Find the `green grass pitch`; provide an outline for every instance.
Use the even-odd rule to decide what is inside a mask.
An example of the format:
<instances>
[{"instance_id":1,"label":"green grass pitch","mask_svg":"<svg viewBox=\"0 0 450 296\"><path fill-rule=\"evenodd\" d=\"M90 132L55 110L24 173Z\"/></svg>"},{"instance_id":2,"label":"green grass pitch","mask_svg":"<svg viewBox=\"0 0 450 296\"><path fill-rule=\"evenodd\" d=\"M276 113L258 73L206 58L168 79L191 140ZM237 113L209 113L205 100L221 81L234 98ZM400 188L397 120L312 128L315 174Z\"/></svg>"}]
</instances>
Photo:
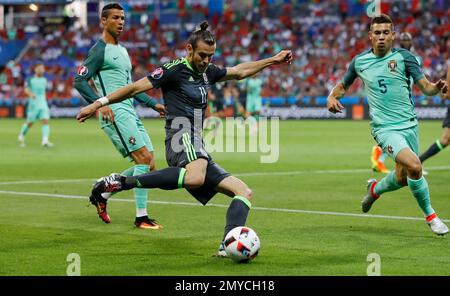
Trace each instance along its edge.
<instances>
[{"instance_id":1,"label":"green grass pitch","mask_svg":"<svg viewBox=\"0 0 450 296\"><path fill-rule=\"evenodd\" d=\"M384 195L374 206L369 215L361 215L360 201L365 192L366 180L372 177L379 179L383 176L370 170L369 154L373 143L367 121L280 121L280 159L274 164L261 164L259 153L213 153L214 160L227 170L243 179L254 190L254 203L246 224L256 230L261 240L261 253L251 264L235 264L230 260L211 257L216 251L223 232L228 197L219 194L204 208L184 190L167 191L152 189L149 195L149 213L165 226L160 232L135 229L133 225L135 211L132 191L124 192L112 199L108 209L113 223L106 225L100 221L93 206L88 207L88 194L95 179L113 172L120 172L131 164L120 156L100 129L95 119L80 125L73 119L51 121L51 139L56 146L47 150L40 146L40 122L28 134L26 148L19 148L16 138L23 121L2 119L0 145L0 275L66 275L68 254L76 253L80 256L81 275L366 275L369 254L376 253L381 257L381 275L450 275L449 238L432 234L408 188ZM450 218L450 152L446 150L426 162L433 207L441 218L448 222ZM158 168L166 167L163 144L165 123L161 120L146 120L145 125L153 140ZM425 150L442 132L440 120L420 122L420 149ZM393 163L390 159L386 164L392 169Z\"/></svg>"}]
</instances>

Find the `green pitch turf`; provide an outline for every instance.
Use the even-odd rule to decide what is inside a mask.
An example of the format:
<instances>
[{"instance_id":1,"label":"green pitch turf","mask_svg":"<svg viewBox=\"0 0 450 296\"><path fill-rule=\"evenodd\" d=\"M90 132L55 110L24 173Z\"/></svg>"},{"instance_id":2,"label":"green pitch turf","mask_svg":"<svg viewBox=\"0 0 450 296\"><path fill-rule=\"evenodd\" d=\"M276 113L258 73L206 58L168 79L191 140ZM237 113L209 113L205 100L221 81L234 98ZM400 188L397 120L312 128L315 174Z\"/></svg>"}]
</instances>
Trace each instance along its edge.
<instances>
[{"instance_id":1,"label":"green pitch turf","mask_svg":"<svg viewBox=\"0 0 450 296\"><path fill-rule=\"evenodd\" d=\"M369 153L374 142L370 135L368 121L285 121L280 123L280 156L278 162L261 165L259 153L212 153L216 162L245 181L254 191L253 208L249 214L248 225L256 230L261 240L261 253L251 264L235 264L230 260L210 257L216 252L222 235L229 198L219 194L204 208L184 190L168 191L150 190L149 213L165 227L160 231L146 231L133 228L135 210L132 192L125 192L112 198L108 209L113 223L106 225L100 221L93 206L87 207L89 191L95 179L113 172L119 172L131 165L120 157L94 120L79 125L75 120L51 120L51 140L56 144L51 150L40 147L40 123L36 124L29 132L26 148L19 148L16 138L23 120L1 120L0 146L0 275L66 275L69 254L75 253L80 256L81 275L366 275L369 264L368 255L375 252L381 258L381 275L450 275L449 237L438 237L432 234L408 188L384 195L374 206L369 215L361 215L360 201L365 192L366 180L373 177L380 179L382 175L370 171ZM450 151L445 151L426 162L433 206L442 219L450 219ZM166 167L163 144L164 122L160 120L149 120L144 122L154 142L157 168ZM421 150L426 149L441 133L441 121L425 121L420 124ZM392 169L393 163L389 159L386 165Z\"/></svg>"}]
</instances>

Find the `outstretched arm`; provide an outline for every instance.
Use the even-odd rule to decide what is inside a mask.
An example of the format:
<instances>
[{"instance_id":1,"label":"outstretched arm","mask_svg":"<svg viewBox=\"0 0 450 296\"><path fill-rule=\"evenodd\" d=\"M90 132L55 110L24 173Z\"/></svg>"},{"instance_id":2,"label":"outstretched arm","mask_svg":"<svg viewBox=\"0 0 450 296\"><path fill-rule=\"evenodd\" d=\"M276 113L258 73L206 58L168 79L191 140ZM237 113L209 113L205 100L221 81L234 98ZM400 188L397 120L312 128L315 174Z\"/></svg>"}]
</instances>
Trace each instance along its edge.
<instances>
[{"instance_id":1,"label":"outstretched arm","mask_svg":"<svg viewBox=\"0 0 450 296\"><path fill-rule=\"evenodd\" d=\"M276 55L266 59L255 61L242 63L237 65L233 67L228 67L226 75L218 81L235 80L240 80L251 76L272 65L279 64L285 62L289 64L293 61L293 56L291 50L283 50Z\"/></svg>"},{"instance_id":2,"label":"outstretched arm","mask_svg":"<svg viewBox=\"0 0 450 296\"><path fill-rule=\"evenodd\" d=\"M444 93L444 94L448 91L448 87L447 82L441 79L435 83L430 82L427 78L423 77L423 78L417 81L416 83L422 92L423 93L428 96L432 96L437 94L440 92Z\"/></svg>"},{"instance_id":3,"label":"outstretched arm","mask_svg":"<svg viewBox=\"0 0 450 296\"><path fill-rule=\"evenodd\" d=\"M89 105L81 109L79 114L77 116L77 121L83 122L90 117L95 114L96 110L103 106L109 104L117 103L134 96L145 91L147 91L153 88L152 84L146 76L136 82L132 83L121 88L104 97L100 98Z\"/></svg>"}]
</instances>

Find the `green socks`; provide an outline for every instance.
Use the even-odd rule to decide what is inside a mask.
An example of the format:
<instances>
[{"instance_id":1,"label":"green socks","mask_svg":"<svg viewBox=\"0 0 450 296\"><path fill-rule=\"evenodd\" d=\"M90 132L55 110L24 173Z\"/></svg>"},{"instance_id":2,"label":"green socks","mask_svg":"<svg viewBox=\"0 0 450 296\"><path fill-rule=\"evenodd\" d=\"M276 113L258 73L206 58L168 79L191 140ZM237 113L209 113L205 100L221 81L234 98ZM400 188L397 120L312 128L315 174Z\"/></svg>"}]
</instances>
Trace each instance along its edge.
<instances>
[{"instance_id":1,"label":"green socks","mask_svg":"<svg viewBox=\"0 0 450 296\"><path fill-rule=\"evenodd\" d=\"M433 214L434 212L433 208L431 206L429 191L428 184L424 177L422 176L421 178L417 180L412 180L414 179L407 178L407 183L411 190L419 205L419 206L427 217Z\"/></svg>"},{"instance_id":2,"label":"green socks","mask_svg":"<svg viewBox=\"0 0 450 296\"><path fill-rule=\"evenodd\" d=\"M26 124L25 122L22 126L20 133L21 134L19 135L24 137L27 133L29 129L27 122Z\"/></svg>"},{"instance_id":3,"label":"green socks","mask_svg":"<svg viewBox=\"0 0 450 296\"><path fill-rule=\"evenodd\" d=\"M139 188L137 187L133 189L134 193L135 200L136 206L136 217L148 216L147 215L147 206L148 192L149 190L145 188ZM141 175L149 172L149 166L140 164L134 166L133 176Z\"/></svg>"},{"instance_id":4,"label":"green socks","mask_svg":"<svg viewBox=\"0 0 450 296\"><path fill-rule=\"evenodd\" d=\"M387 192L394 191L404 186L398 184L396 180L395 171L391 171L390 173L377 183L374 189L374 193L379 196L384 193Z\"/></svg>"}]
</instances>

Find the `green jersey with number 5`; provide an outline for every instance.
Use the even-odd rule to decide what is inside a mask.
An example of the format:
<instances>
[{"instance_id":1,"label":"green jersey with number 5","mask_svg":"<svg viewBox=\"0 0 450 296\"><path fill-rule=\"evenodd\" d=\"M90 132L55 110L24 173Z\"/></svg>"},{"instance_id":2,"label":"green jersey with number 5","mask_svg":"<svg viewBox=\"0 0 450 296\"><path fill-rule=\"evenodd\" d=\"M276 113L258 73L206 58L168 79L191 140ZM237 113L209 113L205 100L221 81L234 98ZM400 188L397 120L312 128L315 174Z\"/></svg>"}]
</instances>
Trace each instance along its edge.
<instances>
[{"instance_id":1,"label":"green jersey with number 5","mask_svg":"<svg viewBox=\"0 0 450 296\"><path fill-rule=\"evenodd\" d=\"M393 48L385 56L381 57L376 56L372 50L368 50L357 56L352 60L348 69L343 79L343 84L346 90L358 76L364 82L364 86L368 99L370 116L372 120L371 124L374 132L381 129L392 130L396 130L405 129L417 125L416 115L414 111L414 102L412 96L412 82L416 82L424 77L420 64L421 60L405 49Z\"/></svg>"}]
</instances>

